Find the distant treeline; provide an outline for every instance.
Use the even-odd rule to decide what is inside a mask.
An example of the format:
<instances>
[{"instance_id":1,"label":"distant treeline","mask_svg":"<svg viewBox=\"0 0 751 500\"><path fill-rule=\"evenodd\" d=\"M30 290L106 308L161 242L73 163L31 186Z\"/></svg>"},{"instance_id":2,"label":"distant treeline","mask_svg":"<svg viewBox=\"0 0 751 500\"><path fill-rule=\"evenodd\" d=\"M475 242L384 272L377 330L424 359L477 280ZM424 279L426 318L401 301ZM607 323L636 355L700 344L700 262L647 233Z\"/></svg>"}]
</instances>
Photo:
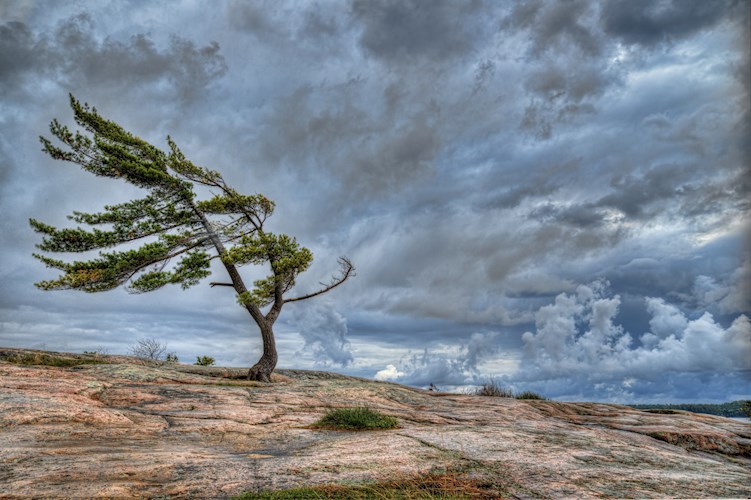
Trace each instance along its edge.
<instances>
[{"instance_id":1,"label":"distant treeline","mask_svg":"<svg viewBox=\"0 0 751 500\"><path fill-rule=\"evenodd\" d=\"M742 400L719 404L631 404L627 406L637 409L681 410L698 413L709 414L727 417L749 417L743 404L748 402Z\"/></svg>"}]
</instances>

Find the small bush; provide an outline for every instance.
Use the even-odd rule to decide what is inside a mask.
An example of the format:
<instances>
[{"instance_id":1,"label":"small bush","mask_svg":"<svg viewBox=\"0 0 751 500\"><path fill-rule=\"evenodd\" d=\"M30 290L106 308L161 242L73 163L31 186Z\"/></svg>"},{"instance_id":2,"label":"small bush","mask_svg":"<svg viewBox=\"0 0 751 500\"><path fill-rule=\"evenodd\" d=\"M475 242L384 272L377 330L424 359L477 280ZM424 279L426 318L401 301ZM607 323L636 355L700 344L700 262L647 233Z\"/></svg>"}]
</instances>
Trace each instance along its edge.
<instances>
[{"instance_id":1,"label":"small bush","mask_svg":"<svg viewBox=\"0 0 751 500\"><path fill-rule=\"evenodd\" d=\"M160 360L167 348L167 344L152 338L148 339L141 339L137 340L136 344L130 347L130 351L133 356L144 359L155 361Z\"/></svg>"},{"instance_id":2,"label":"small bush","mask_svg":"<svg viewBox=\"0 0 751 500\"><path fill-rule=\"evenodd\" d=\"M474 395L494 397L513 398L514 395L512 390L502 385L501 383L494 379L490 379L474 390Z\"/></svg>"},{"instance_id":3,"label":"small bush","mask_svg":"<svg viewBox=\"0 0 751 500\"><path fill-rule=\"evenodd\" d=\"M197 357L197 361L193 364L195 365L204 366L211 366L215 364L215 359L211 357L207 356L199 356L201 357Z\"/></svg>"},{"instance_id":4,"label":"small bush","mask_svg":"<svg viewBox=\"0 0 751 500\"><path fill-rule=\"evenodd\" d=\"M390 429L398 427L398 423L397 418L381 414L380 412L363 407L356 408L344 408L331 410L312 426L315 428L338 430L363 430Z\"/></svg>"},{"instance_id":5,"label":"small bush","mask_svg":"<svg viewBox=\"0 0 751 500\"><path fill-rule=\"evenodd\" d=\"M527 400L548 400L545 397L537 393L530 391L522 391L524 392L517 393L515 397L516 399Z\"/></svg>"},{"instance_id":6,"label":"small bush","mask_svg":"<svg viewBox=\"0 0 751 500\"><path fill-rule=\"evenodd\" d=\"M100 357L108 355L108 351L106 348L102 347L97 347L95 350L91 351L83 351L84 355L96 357Z\"/></svg>"},{"instance_id":7,"label":"small bush","mask_svg":"<svg viewBox=\"0 0 751 500\"><path fill-rule=\"evenodd\" d=\"M741 411L749 418L751 418L751 400L747 400L742 402L741 407Z\"/></svg>"},{"instance_id":8,"label":"small bush","mask_svg":"<svg viewBox=\"0 0 751 500\"><path fill-rule=\"evenodd\" d=\"M165 358L165 362L168 363L175 364L179 362L178 356L174 352L172 353L168 353Z\"/></svg>"}]
</instances>

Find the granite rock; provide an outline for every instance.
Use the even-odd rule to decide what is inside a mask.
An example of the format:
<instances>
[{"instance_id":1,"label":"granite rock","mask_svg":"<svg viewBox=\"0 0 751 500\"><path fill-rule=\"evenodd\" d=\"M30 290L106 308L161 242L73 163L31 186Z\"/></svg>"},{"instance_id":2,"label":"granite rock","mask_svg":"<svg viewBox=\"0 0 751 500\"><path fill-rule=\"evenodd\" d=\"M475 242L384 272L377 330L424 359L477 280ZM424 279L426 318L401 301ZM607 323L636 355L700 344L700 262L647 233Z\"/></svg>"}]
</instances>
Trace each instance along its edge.
<instances>
[{"instance_id":1,"label":"granite rock","mask_svg":"<svg viewBox=\"0 0 751 500\"><path fill-rule=\"evenodd\" d=\"M746 497L751 495L751 425L729 419L686 412L660 413L641 411L618 405L521 400L428 392L398 385L318 372L281 370L270 385L242 380L244 370L180 365L154 365L129 357L103 356L92 363L89 355L51 354L71 360L70 366L19 365L19 356L30 351L2 349L0 359L0 497L173 497L220 498L250 491L349 481L378 481L444 470L461 470L499 485L499 495L515 497ZM329 408L367 406L400 419L400 429L372 432L341 432L309 428Z\"/></svg>"}]
</instances>

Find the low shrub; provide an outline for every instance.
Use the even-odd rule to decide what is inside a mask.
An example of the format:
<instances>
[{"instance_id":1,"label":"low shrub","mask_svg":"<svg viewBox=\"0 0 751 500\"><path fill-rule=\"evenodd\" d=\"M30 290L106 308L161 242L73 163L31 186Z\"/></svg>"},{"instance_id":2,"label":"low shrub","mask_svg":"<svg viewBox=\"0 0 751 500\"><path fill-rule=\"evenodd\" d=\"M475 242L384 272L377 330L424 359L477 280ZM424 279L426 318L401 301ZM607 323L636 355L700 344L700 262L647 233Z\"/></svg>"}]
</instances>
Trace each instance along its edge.
<instances>
[{"instance_id":1,"label":"low shrub","mask_svg":"<svg viewBox=\"0 0 751 500\"><path fill-rule=\"evenodd\" d=\"M215 360L213 357L207 356L199 356L201 357L197 357L197 361L193 364L195 365L204 366L212 366L215 364Z\"/></svg>"},{"instance_id":2,"label":"low shrub","mask_svg":"<svg viewBox=\"0 0 751 500\"><path fill-rule=\"evenodd\" d=\"M527 400L546 400L548 399L539 394L532 391L524 391L516 394L515 397L516 399Z\"/></svg>"},{"instance_id":3,"label":"low shrub","mask_svg":"<svg viewBox=\"0 0 751 500\"><path fill-rule=\"evenodd\" d=\"M94 350L90 351L83 351L83 354L88 356L92 356L97 358L102 357L108 355L108 351L105 347L99 347Z\"/></svg>"},{"instance_id":4,"label":"low shrub","mask_svg":"<svg viewBox=\"0 0 751 500\"><path fill-rule=\"evenodd\" d=\"M474 395L483 396L496 397L513 398L514 395L512 390L504 386L498 381L494 379L488 379L486 382L474 390Z\"/></svg>"},{"instance_id":5,"label":"low shrub","mask_svg":"<svg viewBox=\"0 0 751 500\"><path fill-rule=\"evenodd\" d=\"M165 358L165 363L175 364L179 362L178 356L174 352L172 353L168 353Z\"/></svg>"},{"instance_id":6,"label":"low shrub","mask_svg":"<svg viewBox=\"0 0 751 500\"><path fill-rule=\"evenodd\" d=\"M355 408L343 408L330 410L319 420L312 427L314 428L336 430L363 430L392 429L398 427L398 420L394 417L388 416L374 410L364 407L357 407Z\"/></svg>"},{"instance_id":7,"label":"low shrub","mask_svg":"<svg viewBox=\"0 0 751 500\"><path fill-rule=\"evenodd\" d=\"M134 345L130 347L130 351L133 356L147 360L154 361L159 361L164 354L167 348L167 344L153 338L145 338L143 339L138 339Z\"/></svg>"}]
</instances>

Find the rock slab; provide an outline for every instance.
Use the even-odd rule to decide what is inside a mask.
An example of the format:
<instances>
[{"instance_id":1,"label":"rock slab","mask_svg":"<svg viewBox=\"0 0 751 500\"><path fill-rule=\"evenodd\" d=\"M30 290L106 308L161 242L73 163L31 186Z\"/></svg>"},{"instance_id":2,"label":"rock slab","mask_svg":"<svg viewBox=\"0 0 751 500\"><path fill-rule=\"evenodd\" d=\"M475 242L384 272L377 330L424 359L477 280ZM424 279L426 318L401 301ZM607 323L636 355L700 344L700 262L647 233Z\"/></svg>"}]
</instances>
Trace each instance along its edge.
<instances>
[{"instance_id":1,"label":"rock slab","mask_svg":"<svg viewBox=\"0 0 751 500\"><path fill-rule=\"evenodd\" d=\"M103 357L100 364L69 366L20 365L9 349L0 351L0 497L139 497L224 498L242 493L317 484L385 480L447 470L460 470L498 485L498 496L526 498L549 497L751 497L751 425L724 418L683 412L653 413L615 405L588 403L566 403L434 393L397 385L317 372L281 371L272 385L238 380L239 370L170 365L152 366L126 357ZM366 406L399 418L400 429L363 433L314 430L308 427L331 408Z\"/></svg>"}]
</instances>

